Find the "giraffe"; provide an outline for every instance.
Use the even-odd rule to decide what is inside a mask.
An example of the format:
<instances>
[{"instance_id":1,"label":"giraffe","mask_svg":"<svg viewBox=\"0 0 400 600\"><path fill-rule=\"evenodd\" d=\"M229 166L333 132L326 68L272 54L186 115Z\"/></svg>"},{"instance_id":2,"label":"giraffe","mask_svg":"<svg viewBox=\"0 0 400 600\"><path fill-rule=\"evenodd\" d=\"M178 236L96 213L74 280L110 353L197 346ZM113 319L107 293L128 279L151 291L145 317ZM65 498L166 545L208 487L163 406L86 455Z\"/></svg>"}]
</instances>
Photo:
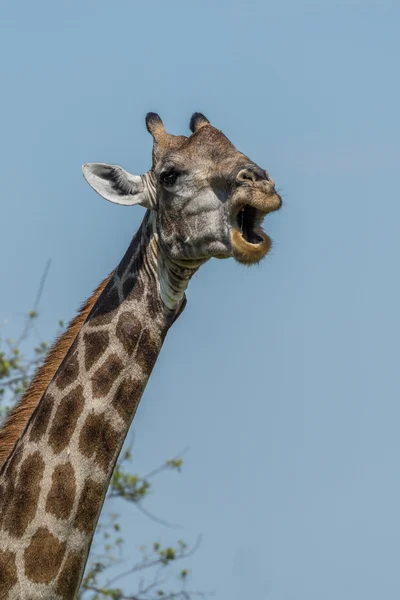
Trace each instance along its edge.
<instances>
[{"instance_id":1,"label":"giraffe","mask_svg":"<svg viewBox=\"0 0 400 600\"><path fill-rule=\"evenodd\" d=\"M76 598L100 512L115 464L147 382L169 329L185 308L187 286L194 273L209 259L234 257L238 262L249 265L259 262L270 250L271 240L261 227L265 214L280 209L282 201L269 174L235 148L233 144L200 113L194 113L190 121L191 136L175 136L166 132L161 118L156 113L147 113L146 126L153 138L152 167L145 175L132 175L119 166L95 163L82 166L84 178L96 192L107 200L124 206L141 205L147 209L142 222L120 263L88 300L65 334L56 342L25 395L12 412L0 435L0 598L7 600L63 600Z\"/></svg>"}]
</instances>

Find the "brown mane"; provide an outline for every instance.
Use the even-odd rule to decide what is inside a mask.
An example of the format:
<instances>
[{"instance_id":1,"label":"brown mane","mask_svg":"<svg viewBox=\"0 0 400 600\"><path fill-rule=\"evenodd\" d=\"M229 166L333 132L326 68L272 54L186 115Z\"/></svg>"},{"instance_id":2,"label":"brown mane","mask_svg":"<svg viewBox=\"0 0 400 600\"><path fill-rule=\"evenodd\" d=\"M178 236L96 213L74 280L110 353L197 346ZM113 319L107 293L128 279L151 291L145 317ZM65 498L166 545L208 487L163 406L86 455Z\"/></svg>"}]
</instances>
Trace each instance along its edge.
<instances>
[{"instance_id":1,"label":"brown mane","mask_svg":"<svg viewBox=\"0 0 400 600\"><path fill-rule=\"evenodd\" d=\"M20 400L13 408L0 432L0 470L4 465L25 428L33 412L71 346L93 307L114 273L113 271L96 289L90 297L84 302L75 318L71 321L67 329L54 343L48 353L43 364L38 368L30 385Z\"/></svg>"}]
</instances>

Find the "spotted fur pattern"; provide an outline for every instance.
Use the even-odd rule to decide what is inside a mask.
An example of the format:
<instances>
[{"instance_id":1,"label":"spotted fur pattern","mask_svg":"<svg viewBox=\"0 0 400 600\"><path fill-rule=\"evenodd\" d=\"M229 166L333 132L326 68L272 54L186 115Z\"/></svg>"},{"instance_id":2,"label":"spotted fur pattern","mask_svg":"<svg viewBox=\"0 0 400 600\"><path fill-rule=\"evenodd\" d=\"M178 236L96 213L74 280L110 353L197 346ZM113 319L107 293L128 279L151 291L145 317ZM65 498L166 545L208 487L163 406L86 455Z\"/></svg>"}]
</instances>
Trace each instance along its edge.
<instances>
[{"instance_id":1,"label":"spotted fur pattern","mask_svg":"<svg viewBox=\"0 0 400 600\"><path fill-rule=\"evenodd\" d=\"M149 213L124 258L95 305L31 418L24 435L17 444L0 477L0 598L7 600L72 599L77 592L99 514L115 463L144 389L175 313L166 309L160 298L159 283L155 277L158 250Z\"/></svg>"}]
</instances>

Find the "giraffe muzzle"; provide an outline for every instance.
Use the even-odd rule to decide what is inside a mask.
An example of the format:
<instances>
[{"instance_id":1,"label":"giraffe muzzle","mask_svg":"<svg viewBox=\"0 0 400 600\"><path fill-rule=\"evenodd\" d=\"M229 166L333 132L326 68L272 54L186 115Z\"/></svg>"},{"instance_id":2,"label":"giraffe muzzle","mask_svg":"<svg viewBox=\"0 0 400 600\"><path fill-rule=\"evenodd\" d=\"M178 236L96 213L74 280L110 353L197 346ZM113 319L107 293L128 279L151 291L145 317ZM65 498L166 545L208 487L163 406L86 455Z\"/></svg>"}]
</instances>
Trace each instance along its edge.
<instances>
[{"instance_id":1,"label":"giraffe muzzle","mask_svg":"<svg viewBox=\"0 0 400 600\"><path fill-rule=\"evenodd\" d=\"M266 215L280 209L282 202L280 195L276 192L274 186L268 183L262 182L257 183L250 186L244 186L239 189L235 197L231 211L231 228L230 237L233 255L235 259L244 264L253 264L259 262L269 251L272 245L271 238L262 230L262 224Z\"/></svg>"}]
</instances>

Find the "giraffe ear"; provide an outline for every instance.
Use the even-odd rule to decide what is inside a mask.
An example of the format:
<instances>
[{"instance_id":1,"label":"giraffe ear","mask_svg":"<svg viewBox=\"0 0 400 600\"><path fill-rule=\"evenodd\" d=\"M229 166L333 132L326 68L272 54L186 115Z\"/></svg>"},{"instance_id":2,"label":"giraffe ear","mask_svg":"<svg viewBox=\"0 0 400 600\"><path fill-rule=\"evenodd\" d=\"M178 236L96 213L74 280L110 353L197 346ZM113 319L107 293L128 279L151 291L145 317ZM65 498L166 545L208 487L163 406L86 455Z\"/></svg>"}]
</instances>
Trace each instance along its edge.
<instances>
[{"instance_id":1,"label":"giraffe ear","mask_svg":"<svg viewBox=\"0 0 400 600\"><path fill-rule=\"evenodd\" d=\"M100 163L89 163L82 166L83 176L92 188L101 196L107 200L114 203L127 206L139 204L150 209L149 195L146 190L141 176L130 174L119 166Z\"/></svg>"}]
</instances>

